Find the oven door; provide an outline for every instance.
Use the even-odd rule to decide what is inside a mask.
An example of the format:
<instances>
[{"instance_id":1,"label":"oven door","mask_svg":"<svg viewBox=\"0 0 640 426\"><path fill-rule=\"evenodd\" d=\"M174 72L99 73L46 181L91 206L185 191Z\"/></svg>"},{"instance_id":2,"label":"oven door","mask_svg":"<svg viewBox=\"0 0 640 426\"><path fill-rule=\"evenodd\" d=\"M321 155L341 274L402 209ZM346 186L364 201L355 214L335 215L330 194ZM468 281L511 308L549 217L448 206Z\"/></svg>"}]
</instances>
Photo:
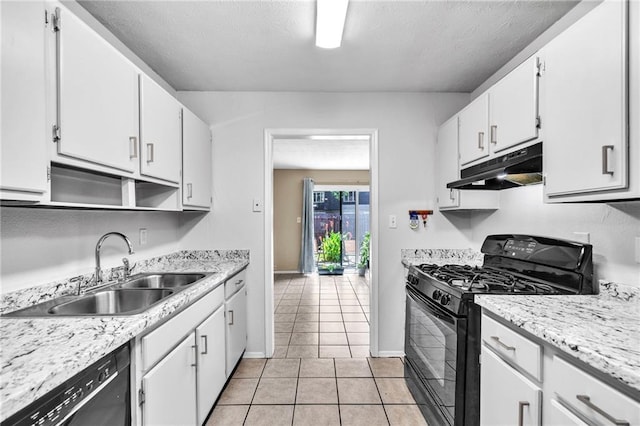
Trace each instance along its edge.
<instances>
[{"instance_id":1,"label":"oven door","mask_svg":"<svg viewBox=\"0 0 640 426\"><path fill-rule=\"evenodd\" d=\"M405 342L405 350L407 363L408 385L421 406L421 410L429 424L446 425L463 425L464 421L466 329L467 321L465 317L458 317L447 311L431 300L407 286Z\"/></svg>"}]
</instances>

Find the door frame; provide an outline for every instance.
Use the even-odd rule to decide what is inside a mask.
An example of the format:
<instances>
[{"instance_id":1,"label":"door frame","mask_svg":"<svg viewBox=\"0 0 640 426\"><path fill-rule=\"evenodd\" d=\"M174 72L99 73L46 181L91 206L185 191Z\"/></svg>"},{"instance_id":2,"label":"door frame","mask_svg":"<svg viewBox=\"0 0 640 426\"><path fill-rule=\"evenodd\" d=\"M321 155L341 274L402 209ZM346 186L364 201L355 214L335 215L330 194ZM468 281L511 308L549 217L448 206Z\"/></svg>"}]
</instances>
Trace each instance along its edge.
<instances>
[{"instance_id":1,"label":"door frame","mask_svg":"<svg viewBox=\"0 0 640 426\"><path fill-rule=\"evenodd\" d=\"M360 136L365 136L369 138L370 210L370 228L371 232L370 249L370 349L371 355L378 356L378 237L378 188L379 163L378 156L378 129L279 129L265 129L264 134L264 248L265 255L264 264L265 287L264 291L265 339L265 357L271 357L274 352L274 312L273 289L274 285L273 248L273 148L274 140L281 139L312 139L318 136L333 138Z\"/></svg>"}]
</instances>

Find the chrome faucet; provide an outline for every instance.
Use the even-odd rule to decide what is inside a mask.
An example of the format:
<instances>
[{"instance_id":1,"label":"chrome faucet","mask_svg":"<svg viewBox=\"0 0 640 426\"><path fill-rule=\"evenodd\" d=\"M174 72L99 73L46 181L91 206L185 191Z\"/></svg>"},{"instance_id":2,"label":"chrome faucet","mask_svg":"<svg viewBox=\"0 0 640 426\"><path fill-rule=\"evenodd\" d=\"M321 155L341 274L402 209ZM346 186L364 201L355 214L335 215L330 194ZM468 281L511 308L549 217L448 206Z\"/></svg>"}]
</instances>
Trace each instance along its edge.
<instances>
[{"instance_id":1,"label":"chrome faucet","mask_svg":"<svg viewBox=\"0 0 640 426\"><path fill-rule=\"evenodd\" d=\"M95 280L96 284L102 283L102 277L100 263L100 252L102 245L107 238L111 236L117 236L123 239L127 243L129 255L135 254L134 253L131 241L124 234L117 232L110 232L103 235L98 241L96 245L95 252L95 260L96 264L95 275ZM123 261L125 269L124 274L127 279L129 272L129 264L128 260L124 257Z\"/></svg>"}]
</instances>

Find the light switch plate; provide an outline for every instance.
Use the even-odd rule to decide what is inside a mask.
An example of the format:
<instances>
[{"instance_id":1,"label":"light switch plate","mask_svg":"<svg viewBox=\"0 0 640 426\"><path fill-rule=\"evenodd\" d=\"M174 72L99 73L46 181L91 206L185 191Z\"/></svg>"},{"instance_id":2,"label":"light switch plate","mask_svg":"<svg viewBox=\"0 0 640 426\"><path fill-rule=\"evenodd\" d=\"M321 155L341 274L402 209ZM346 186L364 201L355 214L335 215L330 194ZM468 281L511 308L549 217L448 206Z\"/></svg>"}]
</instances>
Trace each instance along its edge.
<instances>
[{"instance_id":1,"label":"light switch plate","mask_svg":"<svg viewBox=\"0 0 640 426\"><path fill-rule=\"evenodd\" d=\"M396 215L390 215L389 218L389 228L393 229L397 228L397 219Z\"/></svg>"},{"instance_id":2,"label":"light switch plate","mask_svg":"<svg viewBox=\"0 0 640 426\"><path fill-rule=\"evenodd\" d=\"M299 225L301 222L301 217L297 217L296 221Z\"/></svg>"},{"instance_id":3,"label":"light switch plate","mask_svg":"<svg viewBox=\"0 0 640 426\"><path fill-rule=\"evenodd\" d=\"M148 237L147 229L145 228L140 228L139 231L139 244L142 245L146 245L147 243L147 235Z\"/></svg>"},{"instance_id":4,"label":"light switch plate","mask_svg":"<svg viewBox=\"0 0 640 426\"><path fill-rule=\"evenodd\" d=\"M253 212L262 212L263 208L262 200L259 198L254 198L253 201Z\"/></svg>"}]
</instances>

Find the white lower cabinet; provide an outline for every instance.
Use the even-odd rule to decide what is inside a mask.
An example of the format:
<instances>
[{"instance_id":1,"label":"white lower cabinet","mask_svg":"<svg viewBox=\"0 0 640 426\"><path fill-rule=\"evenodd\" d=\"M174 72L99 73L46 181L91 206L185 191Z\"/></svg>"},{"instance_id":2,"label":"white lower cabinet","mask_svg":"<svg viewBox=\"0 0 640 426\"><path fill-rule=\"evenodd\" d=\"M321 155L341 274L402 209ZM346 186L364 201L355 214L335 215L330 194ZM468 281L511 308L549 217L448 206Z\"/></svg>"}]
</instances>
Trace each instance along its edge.
<instances>
[{"instance_id":1,"label":"white lower cabinet","mask_svg":"<svg viewBox=\"0 0 640 426\"><path fill-rule=\"evenodd\" d=\"M208 414L215 402L217 395L219 395L223 388L227 379L225 359L225 347L222 343L221 337L225 332L225 310L221 307L200 325L195 332L195 338L198 345L197 359L198 377L197 382L198 414L197 423L201 425L205 422Z\"/></svg>"},{"instance_id":2,"label":"white lower cabinet","mask_svg":"<svg viewBox=\"0 0 640 426\"><path fill-rule=\"evenodd\" d=\"M630 397L621 385L615 388L604 382L605 378L594 377L577 359L569 358L553 346L533 336L528 336L516 327L506 325L501 321L483 313L481 326L482 330L481 386L480 403L480 425L530 425L561 426L601 424L640 425L640 400ZM607 382L614 383L615 379Z\"/></svg>"},{"instance_id":3,"label":"white lower cabinet","mask_svg":"<svg viewBox=\"0 0 640 426\"><path fill-rule=\"evenodd\" d=\"M227 375L230 375L243 353L246 347L247 337L247 322L246 317L247 313L246 302L246 288L243 280L238 290L225 301L226 331L226 369ZM226 285L232 286L234 280L238 282L237 276L227 281Z\"/></svg>"},{"instance_id":4,"label":"white lower cabinet","mask_svg":"<svg viewBox=\"0 0 640 426\"><path fill-rule=\"evenodd\" d=\"M480 424L485 425L541 425L542 392L540 388L501 359L483 344L482 351L481 378L481 401Z\"/></svg>"},{"instance_id":5,"label":"white lower cabinet","mask_svg":"<svg viewBox=\"0 0 640 426\"><path fill-rule=\"evenodd\" d=\"M147 425L196 425L196 356L195 335L192 333L184 340L143 377L142 382L142 389L144 389L144 401L142 405L142 424Z\"/></svg>"}]
</instances>

